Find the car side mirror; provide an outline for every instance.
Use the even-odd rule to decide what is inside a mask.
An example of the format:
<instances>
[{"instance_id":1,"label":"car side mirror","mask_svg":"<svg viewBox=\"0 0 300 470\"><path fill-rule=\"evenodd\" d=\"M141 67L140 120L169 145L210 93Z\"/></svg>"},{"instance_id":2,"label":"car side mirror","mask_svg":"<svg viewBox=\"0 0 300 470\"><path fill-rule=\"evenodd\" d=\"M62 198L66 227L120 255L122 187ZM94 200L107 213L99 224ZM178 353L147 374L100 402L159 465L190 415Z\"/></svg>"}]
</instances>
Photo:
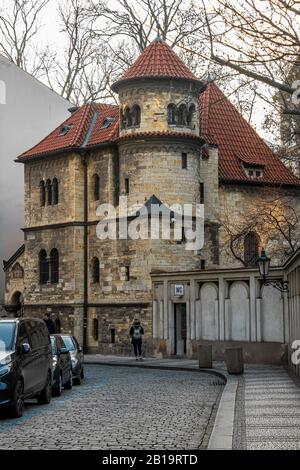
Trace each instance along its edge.
<instances>
[{"instance_id":1,"label":"car side mirror","mask_svg":"<svg viewBox=\"0 0 300 470\"><path fill-rule=\"evenodd\" d=\"M60 349L59 352L61 354L68 354L69 352L70 351L66 348L64 347Z\"/></svg>"},{"instance_id":2,"label":"car side mirror","mask_svg":"<svg viewBox=\"0 0 300 470\"><path fill-rule=\"evenodd\" d=\"M79 346L78 351L80 354L82 351L82 347Z\"/></svg>"},{"instance_id":3,"label":"car side mirror","mask_svg":"<svg viewBox=\"0 0 300 470\"><path fill-rule=\"evenodd\" d=\"M23 354L27 354L30 352L30 348L31 349L29 344L27 343L23 343L21 347L21 353Z\"/></svg>"}]
</instances>

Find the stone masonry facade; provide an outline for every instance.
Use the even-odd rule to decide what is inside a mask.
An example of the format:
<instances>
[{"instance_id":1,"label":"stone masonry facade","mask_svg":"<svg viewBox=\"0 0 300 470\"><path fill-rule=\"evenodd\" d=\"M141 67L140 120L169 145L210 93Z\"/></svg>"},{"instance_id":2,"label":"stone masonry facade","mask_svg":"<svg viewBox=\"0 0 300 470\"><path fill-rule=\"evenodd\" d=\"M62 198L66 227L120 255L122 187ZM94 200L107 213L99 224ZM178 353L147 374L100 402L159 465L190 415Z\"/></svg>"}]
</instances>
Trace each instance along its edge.
<instances>
[{"instance_id":1,"label":"stone masonry facade","mask_svg":"<svg viewBox=\"0 0 300 470\"><path fill-rule=\"evenodd\" d=\"M13 278L14 264L6 270L6 304L11 305L15 291L23 293L22 306L24 314L42 317L46 312L50 312L53 319L59 319L62 331L75 333L79 340L83 342L84 312L85 301L87 309L87 348L92 352L128 354L130 347L128 332L134 317L140 317L145 330L145 349L150 354L167 354L162 339L153 339L152 302L153 298L151 272L176 272L232 267L239 264L221 248L225 236L219 223L220 213L229 210L236 219L261 197L260 187L220 183L218 171L218 149L216 145L205 144L199 137L198 85L188 80L149 80L120 83L118 89L121 116L123 111L136 105L140 107L141 118L140 125L120 129L120 138L116 142L83 152L79 149L25 161L25 202L24 253L18 261L24 268L24 277L17 280ZM205 237L203 250L187 251L182 243L171 240L99 240L96 232L99 219L96 212L100 203L108 203L118 207L119 196L125 195L129 184L128 205L143 205L154 194L164 205L200 203L200 185L204 186ZM40 284L39 254L42 249L49 255L54 248L59 252L59 278L57 283ZM187 126L168 124L168 105L182 102L196 106L193 121ZM40 181L58 179L59 195L58 204L40 206ZM300 212L299 191L292 189L277 189L289 193L296 211ZM85 229L87 234L87 290L85 299L84 253ZM100 274L99 282L93 282L93 261L99 259ZM93 198L93 177L99 175L99 200ZM85 220L85 186L87 190L87 220ZM186 168L182 166L182 154L187 156ZM280 245L281 239L274 242Z\"/></svg>"}]
</instances>

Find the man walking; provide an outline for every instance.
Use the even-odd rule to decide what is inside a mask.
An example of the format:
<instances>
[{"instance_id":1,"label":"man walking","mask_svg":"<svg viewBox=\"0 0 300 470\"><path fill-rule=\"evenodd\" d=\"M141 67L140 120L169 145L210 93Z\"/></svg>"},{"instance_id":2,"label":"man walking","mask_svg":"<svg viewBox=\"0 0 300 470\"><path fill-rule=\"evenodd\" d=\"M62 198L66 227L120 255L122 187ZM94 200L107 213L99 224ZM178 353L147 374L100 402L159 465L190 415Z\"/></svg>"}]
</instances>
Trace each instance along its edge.
<instances>
[{"instance_id":1,"label":"man walking","mask_svg":"<svg viewBox=\"0 0 300 470\"><path fill-rule=\"evenodd\" d=\"M55 327L54 323L50 317L50 314L48 313L46 313L44 317L44 321L48 329L48 331L50 335L55 333Z\"/></svg>"},{"instance_id":2,"label":"man walking","mask_svg":"<svg viewBox=\"0 0 300 470\"><path fill-rule=\"evenodd\" d=\"M134 352L136 359L141 361L143 360L142 355L142 335L144 334L144 330L140 323L139 319L134 319L134 321L130 329L130 335L132 339L131 341L133 346Z\"/></svg>"}]
</instances>

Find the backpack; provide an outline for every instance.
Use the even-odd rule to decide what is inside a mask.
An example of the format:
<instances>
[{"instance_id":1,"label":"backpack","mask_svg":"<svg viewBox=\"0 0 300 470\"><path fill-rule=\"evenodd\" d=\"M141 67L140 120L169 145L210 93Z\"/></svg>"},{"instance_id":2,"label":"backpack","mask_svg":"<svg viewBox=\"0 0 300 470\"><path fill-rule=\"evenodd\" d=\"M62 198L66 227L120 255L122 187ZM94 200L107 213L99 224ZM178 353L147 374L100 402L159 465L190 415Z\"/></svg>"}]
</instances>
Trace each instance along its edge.
<instances>
[{"instance_id":1,"label":"backpack","mask_svg":"<svg viewBox=\"0 0 300 470\"><path fill-rule=\"evenodd\" d=\"M141 338L141 328L138 324L138 326L134 326L133 333L133 339L136 340L140 340Z\"/></svg>"}]
</instances>

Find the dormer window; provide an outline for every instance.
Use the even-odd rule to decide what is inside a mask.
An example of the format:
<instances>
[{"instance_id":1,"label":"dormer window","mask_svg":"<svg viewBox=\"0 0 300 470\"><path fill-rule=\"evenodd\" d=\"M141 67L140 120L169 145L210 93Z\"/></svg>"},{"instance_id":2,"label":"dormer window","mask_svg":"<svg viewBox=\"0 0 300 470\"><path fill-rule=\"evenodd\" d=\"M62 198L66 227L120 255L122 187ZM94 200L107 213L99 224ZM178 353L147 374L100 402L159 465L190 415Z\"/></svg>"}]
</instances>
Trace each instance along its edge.
<instances>
[{"instance_id":1,"label":"dormer window","mask_svg":"<svg viewBox=\"0 0 300 470\"><path fill-rule=\"evenodd\" d=\"M241 164L248 178L255 180L255 179L259 179L263 177L264 167L264 165L262 164L254 164L242 162Z\"/></svg>"},{"instance_id":2,"label":"dormer window","mask_svg":"<svg viewBox=\"0 0 300 470\"><path fill-rule=\"evenodd\" d=\"M72 125L64 125L60 128L59 135L60 136L64 136L69 132L72 127Z\"/></svg>"},{"instance_id":3,"label":"dormer window","mask_svg":"<svg viewBox=\"0 0 300 470\"><path fill-rule=\"evenodd\" d=\"M113 122L114 122L115 118L111 117L106 117L103 121L101 127L101 129L106 129L110 127Z\"/></svg>"}]
</instances>

